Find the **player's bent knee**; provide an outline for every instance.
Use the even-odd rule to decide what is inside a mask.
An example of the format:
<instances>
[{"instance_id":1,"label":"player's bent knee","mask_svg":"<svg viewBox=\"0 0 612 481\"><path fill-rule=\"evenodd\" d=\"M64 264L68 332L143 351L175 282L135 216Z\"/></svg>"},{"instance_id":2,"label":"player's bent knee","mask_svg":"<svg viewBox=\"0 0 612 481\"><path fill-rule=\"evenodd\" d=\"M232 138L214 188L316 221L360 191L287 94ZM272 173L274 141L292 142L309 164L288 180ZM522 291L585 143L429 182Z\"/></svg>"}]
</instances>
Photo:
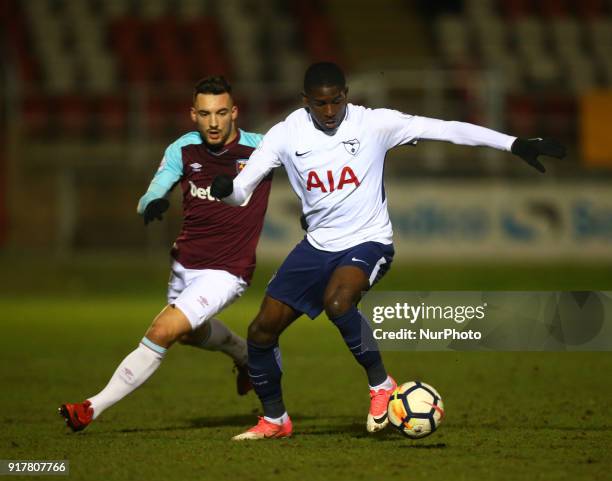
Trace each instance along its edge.
<instances>
[{"instance_id":1,"label":"player's bent knee","mask_svg":"<svg viewBox=\"0 0 612 481\"><path fill-rule=\"evenodd\" d=\"M149 328L145 335L145 337L154 343L163 347L168 347L177 340L178 336L165 326L155 325L155 324Z\"/></svg>"},{"instance_id":2,"label":"player's bent knee","mask_svg":"<svg viewBox=\"0 0 612 481\"><path fill-rule=\"evenodd\" d=\"M165 323L155 322L149 329L145 335L151 341L163 347L168 347L175 342L180 340L189 334L178 330L173 326Z\"/></svg>"},{"instance_id":3,"label":"player's bent knee","mask_svg":"<svg viewBox=\"0 0 612 481\"><path fill-rule=\"evenodd\" d=\"M275 329L268 325L255 321L253 321L249 326L247 335L248 341L260 345L270 345L276 343L278 339L280 333Z\"/></svg>"},{"instance_id":4,"label":"player's bent knee","mask_svg":"<svg viewBox=\"0 0 612 481\"><path fill-rule=\"evenodd\" d=\"M155 319L145 335L151 341L163 347L168 347L192 331L192 327L185 315L178 309L172 306L167 306Z\"/></svg>"},{"instance_id":5,"label":"player's bent knee","mask_svg":"<svg viewBox=\"0 0 612 481\"><path fill-rule=\"evenodd\" d=\"M324 302L324 309L329 319L334 319L340 317L350 310L356 304L351 298L347 296L340 295L338 296L332 296Z\"/></svg>"}]
</instances>

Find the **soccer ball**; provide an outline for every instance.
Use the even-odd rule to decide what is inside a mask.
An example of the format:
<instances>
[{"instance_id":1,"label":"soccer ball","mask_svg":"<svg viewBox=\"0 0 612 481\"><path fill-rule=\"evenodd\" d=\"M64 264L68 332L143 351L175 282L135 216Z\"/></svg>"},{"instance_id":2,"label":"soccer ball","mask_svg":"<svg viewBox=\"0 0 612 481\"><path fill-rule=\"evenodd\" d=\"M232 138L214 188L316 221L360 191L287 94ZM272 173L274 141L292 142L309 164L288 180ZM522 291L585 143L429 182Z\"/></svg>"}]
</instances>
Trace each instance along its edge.
<instances>
[{"instance_id":1,"label":"soccer ball","mask_svg":"<svg viewBox=\"0 0 612 481\"><path fill-rule=\"evenodd\" d=\"M391 424L407 437L415 439L424 437L434 432L445 417L443 402L438 392L431 386L422 382L417 381L404 383L395 390L391 396L388 405L388 417Z\"/></svg>"}]
</instances>

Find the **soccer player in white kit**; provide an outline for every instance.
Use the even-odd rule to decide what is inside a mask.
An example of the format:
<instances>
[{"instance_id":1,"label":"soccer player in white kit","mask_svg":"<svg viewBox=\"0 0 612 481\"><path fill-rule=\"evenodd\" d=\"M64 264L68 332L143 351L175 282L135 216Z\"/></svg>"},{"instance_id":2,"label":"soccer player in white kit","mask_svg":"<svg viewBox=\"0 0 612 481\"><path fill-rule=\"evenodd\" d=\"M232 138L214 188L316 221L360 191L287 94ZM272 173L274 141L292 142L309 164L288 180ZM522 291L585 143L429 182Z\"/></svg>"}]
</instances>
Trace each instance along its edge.
<instances>
[{"instance_id":1,"label":"soccer player in white kit","mask_svg":"<svg viewBox=\"0 0 612 481\"><path fill-rule=\"evenodd\" d=\"M303 98L304 106L270 129L250 158L247 167L235 178L219 176L212 183L211 194L231 205L240 205L272 169L284 165L293 189L301 201L307 234L288 256L270 283L259 312L248 328L248 366L252 384L263 405L264 415L254 427L232 439L241 440L288 437L292 435L292 424L282 400L280 354L277 337L304 312L313 319L323 311L337 327L355 358L364 368L367 374L371 401L366 423L368 432L380 431L388 424L386 409L388 400L396 385L385 369L370 328L356 307L363 293L371 288L388 270L393 258L392 230L383 181L384 160L388 149L422 140L442 140L465 145L490 147L514 153L543 173L544 169L537 156L543 154L561 158L565 153L564 147L551 139L521 139L472 124L419 117L388 109L372 109L348 103L345 78L341 69L333 63L323 62L311 65L305 73Z\"/></svg>"}]
</instances>

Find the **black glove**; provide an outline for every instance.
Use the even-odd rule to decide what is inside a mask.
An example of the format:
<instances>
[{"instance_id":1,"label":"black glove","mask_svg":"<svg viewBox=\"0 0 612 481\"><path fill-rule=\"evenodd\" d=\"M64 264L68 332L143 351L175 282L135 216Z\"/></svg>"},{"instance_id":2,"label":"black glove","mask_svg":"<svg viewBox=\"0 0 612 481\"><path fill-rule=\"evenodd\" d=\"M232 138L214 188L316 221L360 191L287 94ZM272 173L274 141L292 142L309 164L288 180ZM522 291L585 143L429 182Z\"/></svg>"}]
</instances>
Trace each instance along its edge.
<instances>
[{"instance_id":1,"label":"black glove","mask_svg":"<svg viewBox=\"0 0 612 481\"><path fill-rule=\"evenodd\" d=\"M210 190L210 194L217 199L221 199L228 196L232 194L233 190L233 180L230 176L224 175L219 175L214 178Z\"/></svg>"},{"instance_id":2,"label":"black glove","mask_svg":"<svg viewBox=\"0 0 612 481\"><path fill-rule=\"evenodd\" d=\"M303 213L300 217L300 224L301 226L304 231L308 231L308 228L309 226L306 220L306 217Z\"/></svg>"},{"instance_id":3,"label":"black glove","mask_svg":"<svg viewBox=\"0 0 612 481\"><path fill-rule=\"evenodd\" d=\"M162 214L168 209L170 204L168 200L164 198L160 198L152 201L147 205L143 214L144 222L144 226L151 222L155 219L162 220Z\"/></svg>"},{"instance_id":4,"label":"black glove","mask_svg":"<svg viewBox=\"0 0 612 481\"><path fill-rule=\"evenodd\" d=\"M544 166L538 159L538 155L545 155L555 157L560 159L566 156L566 148L556 140L549 138L539 138L529 139L517 138L513 143L511 147L511 152L520 157L526 162L543 174L546 171Z\"/></svg>"}]
</instances>

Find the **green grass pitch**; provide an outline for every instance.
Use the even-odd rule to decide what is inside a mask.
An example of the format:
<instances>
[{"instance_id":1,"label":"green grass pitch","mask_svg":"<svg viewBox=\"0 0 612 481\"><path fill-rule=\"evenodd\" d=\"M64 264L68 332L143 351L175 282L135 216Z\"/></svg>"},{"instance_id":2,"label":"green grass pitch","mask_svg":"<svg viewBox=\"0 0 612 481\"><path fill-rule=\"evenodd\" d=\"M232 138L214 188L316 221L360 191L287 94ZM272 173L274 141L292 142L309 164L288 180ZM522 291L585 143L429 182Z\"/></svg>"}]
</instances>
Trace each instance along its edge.
<instances>
[{"instance_id":1,"label":"green grass pitch","mask_svg":"<svg viewBox=\"0 0 612 481\"><path fill-rule=\"evenodd\" d=\"M64 263L3 260L8 269L0 280L0 323L2 327L0 358L0 459L70 459L70 479L78 480L319 480L426 479L430 481L455 479L612 480L612 416L610 412L612 359L611 353L384 353L385 364L399 382L419 378L438 388L444 399L448 417L438 432L422 440L410 441L390 429L374 436L364 431L368 400L366 378L326 318L298 320L282 337L285 400L294 423L294 439L234 444L229 439L255 422L260 406L253 393L241 399L235 395L231 361L222 355L180 346L172 348L159 371L140 389L107 411L83 433L70 434L55 410L62 402L80 400L101 390L121 359L135 347L151 319L163 306L166 266L154 256L152 262L90 259ZM376 289L611 289L611 266L422 266L395 267ZM271 269L263 265L247 295L220 317L242 334L256 310Z\"/></svg>"}]
</instances>

